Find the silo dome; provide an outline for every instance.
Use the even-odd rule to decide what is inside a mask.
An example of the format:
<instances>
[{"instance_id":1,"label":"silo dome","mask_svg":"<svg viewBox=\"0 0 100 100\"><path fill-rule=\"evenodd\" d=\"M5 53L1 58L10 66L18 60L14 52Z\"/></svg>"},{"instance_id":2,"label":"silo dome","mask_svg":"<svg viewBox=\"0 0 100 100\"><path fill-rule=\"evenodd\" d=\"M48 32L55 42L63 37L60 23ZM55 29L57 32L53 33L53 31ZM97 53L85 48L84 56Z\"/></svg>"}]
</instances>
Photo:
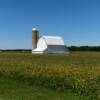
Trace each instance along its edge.
<instances>
[{"instance_id":1,"label":"silo dome","mask_svg":"<svg viewBox=\"0 0 100 100\"><path fill-rule=\"evenodd\" d=\"M35 28L32 28L32 31L39 31Z\"/></svg>"}]
</instances>

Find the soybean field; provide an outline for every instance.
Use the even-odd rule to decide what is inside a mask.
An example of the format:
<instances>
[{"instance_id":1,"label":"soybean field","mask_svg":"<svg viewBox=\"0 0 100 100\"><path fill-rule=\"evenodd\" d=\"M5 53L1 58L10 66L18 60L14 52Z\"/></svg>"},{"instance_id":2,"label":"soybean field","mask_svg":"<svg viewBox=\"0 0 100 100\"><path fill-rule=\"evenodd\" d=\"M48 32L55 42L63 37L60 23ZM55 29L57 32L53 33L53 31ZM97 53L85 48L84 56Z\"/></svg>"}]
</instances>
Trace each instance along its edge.
<instances>
[{"instance_id":1,"label":"soybean field","mask_svg":"<svg viewBox=\"0 0 100 100\"><path fill-rule=\"evenodd\" d=\"M37 85L42 86L47 88L51 88L55 90L60 91L65 93L68 90L73 91L71 92L76 93L81 96L85 96L89 97L90 100L100 100L100 52L71 52L68 54L50 54L36 55L29 53L25 53L9 52L0 52L0 77L3 77L12 79L16 80L20 82L21 81L28 84L33 85Z\"/></svg>"}]
</instances>

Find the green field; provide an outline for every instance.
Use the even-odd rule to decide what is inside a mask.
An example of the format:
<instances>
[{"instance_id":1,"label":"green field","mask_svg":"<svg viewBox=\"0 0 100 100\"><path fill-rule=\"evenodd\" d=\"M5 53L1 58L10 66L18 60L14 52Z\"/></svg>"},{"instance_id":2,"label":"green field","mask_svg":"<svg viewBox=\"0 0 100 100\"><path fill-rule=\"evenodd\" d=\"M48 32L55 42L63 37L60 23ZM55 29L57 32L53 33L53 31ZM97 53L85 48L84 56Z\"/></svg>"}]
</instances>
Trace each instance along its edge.
<instances>
[{"instance_id":1,"label":"green field","mask_svg":"<svg viewBox=\"0 0 100 100\"><path fill-rule=\"evenodd\" d=\"M38 85L42 86L46 88L50 88L55 90L59 92L63 92L65 95L65 91L73 91L71 92L76 93L81 96L89 96L90 98L90 100L100 100L100 53L98 52L73 52L69 54L58 55L54 54L48 55L33 55L30 53L2 53L4 52L0 53L0 76L3 77L16 80L20 82L24 82L26 84L33 86L33 88L35 88L34 85ZM54 99L57 100L65 100L67 99ZM54 97L54 98L56 97L56 93ZM3 96L2 94L1 97ZM43 99L38 99L41 100ZM67 96L67 92L66 93Z\"/></svg>"},{"instance_id":2,"label":"green field","mask_svg":"<svg viewBox=\"0 0 100 100\"><path fill-rule=\"evenodd\" d=\"M0 80L0 100L88 100L88 98L84 97L82 97L76 94L71 92L72 91L60 92L59 92L55 90L51 89L36 85L31 85L23 83L25 82L20 82L16 80L14 80L7 78L1 77Z\"/></svg>"}]
</instances>

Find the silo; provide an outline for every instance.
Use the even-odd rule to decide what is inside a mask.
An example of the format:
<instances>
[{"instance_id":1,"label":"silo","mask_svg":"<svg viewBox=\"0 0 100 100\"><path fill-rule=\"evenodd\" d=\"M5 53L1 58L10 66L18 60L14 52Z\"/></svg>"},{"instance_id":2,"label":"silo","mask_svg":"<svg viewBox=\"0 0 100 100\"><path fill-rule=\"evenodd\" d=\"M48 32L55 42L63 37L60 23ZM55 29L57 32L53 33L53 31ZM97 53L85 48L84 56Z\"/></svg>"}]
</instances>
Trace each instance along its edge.
<instances>
[{"instance_id":1,"label":"silo","mask_svg":"<svg viewBox=\"0 0 100 100\"><path fill-rule=\"evenodd\" d=\"M39 33L37 29L36 28L32 28L32 49L33 49L37 48L37 44L39 36Z\"/></svg>"}]
</instances>

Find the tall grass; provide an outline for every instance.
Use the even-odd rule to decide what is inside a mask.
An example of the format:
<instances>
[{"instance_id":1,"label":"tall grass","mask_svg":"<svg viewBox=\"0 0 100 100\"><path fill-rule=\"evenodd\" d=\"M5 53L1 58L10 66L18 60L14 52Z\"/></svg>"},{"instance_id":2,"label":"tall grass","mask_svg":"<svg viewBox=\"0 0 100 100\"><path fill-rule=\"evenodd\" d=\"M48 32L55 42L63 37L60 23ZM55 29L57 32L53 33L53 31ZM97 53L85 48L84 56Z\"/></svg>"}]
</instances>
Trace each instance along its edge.
<instances>
[{"instance_id":1,"label":"tall grass","mask_svg":"<svg viewBox=\"0 0 100 100\"><path fill-rule=\"evenodd\" d=\"M100 100L100 53L98 52L73 52L73 53L66 55L68 54L60 55L33 55L29 53L0 53L0 75L3 76L17 79L25 81L30 83L31 84L36 84L43 85L45 86L54 88L60 91L63 91L67 89L71 89L73 91L83 95L89 95L91 99L93 99Z\"/></svg>"}]
</instances>

